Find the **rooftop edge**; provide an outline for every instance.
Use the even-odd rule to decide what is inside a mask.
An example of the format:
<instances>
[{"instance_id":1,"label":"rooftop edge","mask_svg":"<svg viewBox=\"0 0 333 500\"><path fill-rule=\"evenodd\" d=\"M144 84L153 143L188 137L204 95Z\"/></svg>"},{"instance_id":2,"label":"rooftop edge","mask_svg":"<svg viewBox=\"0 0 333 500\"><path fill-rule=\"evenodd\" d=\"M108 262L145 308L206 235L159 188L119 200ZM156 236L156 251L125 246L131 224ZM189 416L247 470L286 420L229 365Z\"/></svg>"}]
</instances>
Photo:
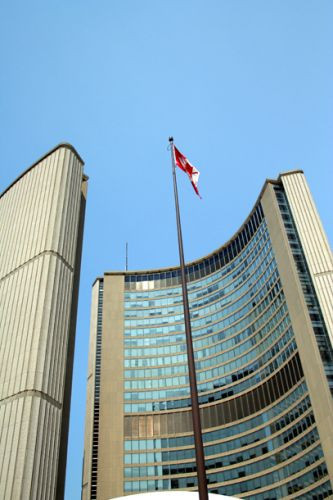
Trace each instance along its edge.
<instances>
[{"instance_id":1,"label":"rooftop edge","mask_svg":"<svg viewBox=\"0 0 333 500\"><path fill-rule=\"evenodd\" d=\"M250 218L258 203L262 197L263 193L266 188L268 184L274 184L276 185L282 183L282 177L299 173L305 174L303 170L298 169L284 172L279 174L277 179L271 179L267 178L264 183L262 188L255 202L253 207L246 218L242 224L234 234L224 243L219 247L208 254L191 261L185 263L186 267L195 264L212 256L218 251L229 244L239 233ZM160 268L147 269L127 271L105 271L103 277L97 277L93 282L92 286L94 286L97 281L104 279L104 276L119 276L149 274L155 274L153 273L172 271L179 269L179 265L171 266Z\"/></svg>"},{"instance_id":2,"label":"rooftop edge","mask_svg":"<svg viewBox=\"0 0 333 500\"><path fill-rule=\"evenodd\" d=\"M69 150L77 157L80 162L84 165L84 161L83 160L75 148L70 143L62 142L64 143L60 143L54 147L46 153L25 170L1 193L0 194L0 198L8 191L25 175L36 166L45 159L52 154L57 150L61 148L65 148ZM84 180L88 180L88 178L84 173L83 178Z\"/></svg>"}]
</instances>

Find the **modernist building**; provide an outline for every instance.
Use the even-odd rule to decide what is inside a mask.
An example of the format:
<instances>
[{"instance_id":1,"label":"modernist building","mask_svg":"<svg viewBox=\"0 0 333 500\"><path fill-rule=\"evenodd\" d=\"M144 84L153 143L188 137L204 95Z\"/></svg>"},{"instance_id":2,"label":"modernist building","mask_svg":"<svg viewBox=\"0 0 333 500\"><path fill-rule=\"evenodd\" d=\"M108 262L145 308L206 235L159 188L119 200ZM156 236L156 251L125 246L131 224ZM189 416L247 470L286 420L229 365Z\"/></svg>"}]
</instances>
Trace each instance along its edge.
<instances>
[{"instance_id":1,"label":"modernist building","mask_svg":"<svg viewBox=\"0 0 333 500\"><path fill-rule=\"evenodd\" d=\"M188 288L208 484L210 492L254 500L293 499L321 499L332 495L333 475L333 323L333 272L331 252L302 171L281 174L277 180L267 180L252 211L238 232L224 245L209 255L187 265ZM93 284L86 426L83 477L83 499L104 500L134 493L174 489L195 490L197 482L192 429L179 267L135 272L107 272Z\"/></svg>"},{"instance_id":2,"label":"modernist building","mask_svg":"<svg viewBox=\"0 0 333 500\"><path fill-rule=\"evenodd\" d=\"M74 342L87 178L83 173L83 161L72 146L62 143L30 167L0 195L0 499L18 499L49 500L63 499Z\"/></svg>"}]
</instances>

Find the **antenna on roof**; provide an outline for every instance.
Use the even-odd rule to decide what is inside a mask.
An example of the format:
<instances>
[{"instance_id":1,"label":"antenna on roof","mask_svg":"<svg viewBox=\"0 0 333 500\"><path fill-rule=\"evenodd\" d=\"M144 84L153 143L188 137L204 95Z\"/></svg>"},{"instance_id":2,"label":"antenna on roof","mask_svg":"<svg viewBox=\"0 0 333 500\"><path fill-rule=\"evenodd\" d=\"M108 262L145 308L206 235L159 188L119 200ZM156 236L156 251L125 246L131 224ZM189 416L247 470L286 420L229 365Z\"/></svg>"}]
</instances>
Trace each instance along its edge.
<instances>
[{"instance_id":1,"label":"antenna on roof","mask_svg":"<svg viewBox=\"0 0 333 500\"><path fill-rule=\"evenodd\" d=\"M128 271L128 242L126 242L126 259L125 266L125 270Z\"/></svg>"}]
</instances>

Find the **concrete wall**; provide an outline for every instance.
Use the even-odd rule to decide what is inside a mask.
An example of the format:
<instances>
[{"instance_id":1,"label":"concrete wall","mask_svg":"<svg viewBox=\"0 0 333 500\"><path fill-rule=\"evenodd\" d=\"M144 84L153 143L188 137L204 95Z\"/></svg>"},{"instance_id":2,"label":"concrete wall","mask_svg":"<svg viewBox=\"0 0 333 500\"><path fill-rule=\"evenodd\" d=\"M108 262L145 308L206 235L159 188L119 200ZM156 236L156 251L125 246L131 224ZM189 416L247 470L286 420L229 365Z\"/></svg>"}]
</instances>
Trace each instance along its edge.
<instances>
[{"instance_id":1,"label":"concrete wall","mask_svg":"<svg viewBox=\"0 0 333 500\"><path fill-rule=\"evenodd\" d=\"M290 206L312 279L330 338L333 346L333 259L331 250L308 186L305 177L302 173L296 173L291 175L286 174L281 176L282 183L288 198Z\"/></svg>"},{"instance_id":2,"label":"concrete wall","mask_svg":"<svg viewBox=\"0 0 333 500\"><path fill-rule=\"evenodd\" d=\"M284 291L302 365L316 421L327 466L331 481L333 480L333 402L319 351L296 268L275 195L273 186L269 183L262 197L262 204L270 235ZM302 231L298 234L301 238Z\"/></svg>"},{"instance_id":3,"label":"concrete wall","mask_svg":"<svg viewBox=\"0 0 333 500\"><path fill-rule=\"evenodd\" d=\"M123 394L124 381L123 368L124 363L123 359L124 353L123 349L124 327L124 276L104 276L104 285L103 320L102 346L101 375L99 455L97 498L103 500L123 494L123 443L124 439Z\"/></svg>"},{"instance_id":4,"label":"concrete wall","mask_svg":"<svg viewBox=\"0 0 333 500\"><path fill-rule=\"evenodd\" d=\"M68 417L68 382L71 378L71 371L74 343L73 318L76 314L77 289L82 231L86 183L83 177L83 162L72 148L66 144L55 149L21 176L0 198L0 228L1 232L0 273L0 428L0 498L50 499L61 498L63 493L64 477L58 478L58 459L66 460ZM64 410L64 396L67 404Z\"/></svg>"}]
</instances>

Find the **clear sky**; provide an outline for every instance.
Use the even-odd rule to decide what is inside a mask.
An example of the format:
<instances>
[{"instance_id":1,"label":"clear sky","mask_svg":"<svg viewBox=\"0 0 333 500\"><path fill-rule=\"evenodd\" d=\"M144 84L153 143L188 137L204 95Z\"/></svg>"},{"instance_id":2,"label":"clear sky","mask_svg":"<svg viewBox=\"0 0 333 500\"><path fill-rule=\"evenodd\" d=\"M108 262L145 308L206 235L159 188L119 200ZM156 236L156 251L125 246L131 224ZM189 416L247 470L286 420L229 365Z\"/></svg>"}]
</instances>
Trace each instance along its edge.
<instances>
[{"instance_id":1,"label":"clear sky","mask_svg":"<svg viewBox=\"0 0 333 500\"><path fill-rule=\"evenodd\" d=\"M85 171L90 176L85 230L73 386L66 494L66 500L80 500L91 285L95 278L107 270L125 269L125 241L129 243L129 269L139 269L176 265L178 260L168 136L172 134L178 147L201 172L199 186L203 199L197 198L184 174L178 175L186 261L196 259L216 249L232 236L251 210L266 178L276 178L280 172L295 169L304 170L331 243L333 239L332 204L333 166L333 1L327 0L63 0L35 1L1 0L0 5L0 112L1 130L0 193L26 168L55 145L64 141L72 143L86 162Z\"/></svg>"}]
</instances>

